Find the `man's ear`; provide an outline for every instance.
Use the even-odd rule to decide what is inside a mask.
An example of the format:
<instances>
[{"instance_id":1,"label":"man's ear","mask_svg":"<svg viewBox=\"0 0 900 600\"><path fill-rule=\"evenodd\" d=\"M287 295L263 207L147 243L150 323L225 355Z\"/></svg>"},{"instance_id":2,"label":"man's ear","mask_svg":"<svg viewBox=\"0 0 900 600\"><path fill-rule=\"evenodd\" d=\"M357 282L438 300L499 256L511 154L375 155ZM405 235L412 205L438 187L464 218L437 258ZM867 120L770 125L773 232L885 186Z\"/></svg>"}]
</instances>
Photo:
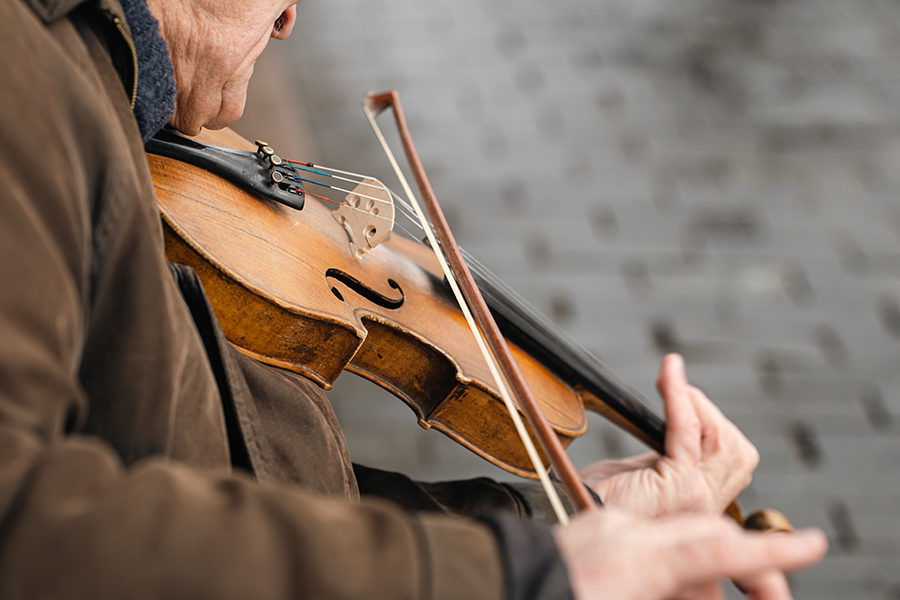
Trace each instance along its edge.
<instances>
[{"instance_id":1,"label":"man's ear","mask_svg":"<svg viewBox=\"0 0 900 600\"><path fill-rule=\"evenodd\" d=\"M277 39L282 40L286 39L290 36L293 26L296 21L296 5L294 5L284 11L275 22L272 30L271 37Z\"/></svg>"}]
</instances>

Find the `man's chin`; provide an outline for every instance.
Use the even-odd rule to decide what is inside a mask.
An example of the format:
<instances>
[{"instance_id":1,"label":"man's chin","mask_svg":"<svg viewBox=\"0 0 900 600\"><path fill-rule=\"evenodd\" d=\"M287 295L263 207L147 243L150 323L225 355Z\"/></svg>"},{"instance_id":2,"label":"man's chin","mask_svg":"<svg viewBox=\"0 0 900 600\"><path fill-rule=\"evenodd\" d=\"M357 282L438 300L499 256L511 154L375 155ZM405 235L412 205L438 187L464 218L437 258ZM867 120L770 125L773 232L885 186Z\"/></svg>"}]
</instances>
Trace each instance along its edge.
<instances>
[{"instance_id":1,"label":"man's chin","mask_svg":"<svg viewBox=\"0 0 900 600\"><path fill-rule=\"evenodd\" d=\"M203 127L214 130L218 130L230 126L240 119L243 114L246 103L246 88L243 88L244 93L231 102L224 101L220 106L220 109L214 117L203 124Z\"/></svg>"},{"instance_id":2,"label":"man's chin","mask_svg":"<svg viewBox=\"0 0 900 600\"><path fill-rule=\"evenodd\" d=\"M242 116L242 111L233 116L229 117L216 116L218 117L204 124L203 128L214 130L219 130L232 125Z\"/></svg>"},{"instance_id":3,"label":"man's chin","mask_svg":"<svg viewBox=\"0 0 900 600\"><path fill-rule=\"evenodd\" d=\"M171 127L178 131L178 132L188 136L195 136L199 134L202 127L200 124L189 121L185 121L176 117L178 115L173 115L168 124Z\"/></svg>"},{"instance_id":4,"label":"man's chin","mask_svg":"<svg viewBox=\"0 0 900 600\"><path fill-rule=\"evenodd\" d=\"M239 107L229 110L222 110L211 118L193 117L195 118L181 118L177 110L170 120L169 125L184 135L193 136L198 135L203 128L214 130L220 130L233 124L242 116L244 108L244 103L242 102Z\"/></svg>"}]
</instances>

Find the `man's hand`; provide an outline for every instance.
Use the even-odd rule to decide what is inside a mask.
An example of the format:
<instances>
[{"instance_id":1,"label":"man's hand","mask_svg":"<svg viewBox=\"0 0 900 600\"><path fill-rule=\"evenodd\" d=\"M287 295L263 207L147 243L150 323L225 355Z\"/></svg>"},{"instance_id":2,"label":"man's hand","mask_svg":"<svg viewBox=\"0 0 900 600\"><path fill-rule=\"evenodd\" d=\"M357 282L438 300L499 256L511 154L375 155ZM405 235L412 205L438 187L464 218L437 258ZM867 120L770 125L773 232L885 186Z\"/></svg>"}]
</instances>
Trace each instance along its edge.
<instances>
[{"instance_id":1,"label":"man's hand","mask_svg":"<svg viewBox=\"0 0 900 600\"><path fill-rule=\"evenodd\" d=\"M795 570L812 565L823 557L827 549L826 537L820 530L806 530L793 534L766 535L744 531L724 517L708 515L680 515L648 520L613 509L598 509L583 514L564 527L557 527L554 533L559 550L567 568L574 596L578 600L620 598L632 600L667 600L672 599L717 600L724 597L718 583L727 577L751 583L745 586L747 594L753 600L784 600L792 598L781 570Z\"/></svg>"},{"instance_id":2,"label":"man's hand","mask_svg":"<svg viewBox=\"0 0 900 600\"><path fill-rule=\"evenodd\" d=\"M681 512L696 512L720 514L750 482L752 473L758 464L759 456L757 450L746 438L712 403L701 391L688 383L682 358L672 353L663 359L657 387L664 401L667 420L665 456L652 453L620 461L601 461L582 470L581 477L600 497L607 506L619 507L635 514L651 518Z\"/></svg>"}]
</instances>

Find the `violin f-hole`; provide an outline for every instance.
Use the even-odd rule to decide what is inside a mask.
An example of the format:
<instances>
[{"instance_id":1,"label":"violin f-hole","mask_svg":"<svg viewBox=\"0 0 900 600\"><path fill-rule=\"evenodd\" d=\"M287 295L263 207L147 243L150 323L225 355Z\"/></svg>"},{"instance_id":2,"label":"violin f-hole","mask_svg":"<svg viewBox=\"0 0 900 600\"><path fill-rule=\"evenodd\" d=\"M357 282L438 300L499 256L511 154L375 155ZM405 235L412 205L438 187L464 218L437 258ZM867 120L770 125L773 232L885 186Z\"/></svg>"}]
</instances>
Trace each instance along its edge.
<instances>
[{"instance_id":1,"label":"violin f-hole","mask_svg":"<svg viewBox=\"0 0 900 600\"><path fill-rule=\"evenodd\" d=\"M327 280L335 279L357 294L376 305L386 309L394 310L400 308L405 300L405 295L399 284L391 278L387 279L388 285L399 292L399 298L393 299L378 292L352 276L342 271L330 267L325 274ZM344 301L343 295L336 287L331 286L332 293L340 300Z\"/></svg>"}]
</instances>

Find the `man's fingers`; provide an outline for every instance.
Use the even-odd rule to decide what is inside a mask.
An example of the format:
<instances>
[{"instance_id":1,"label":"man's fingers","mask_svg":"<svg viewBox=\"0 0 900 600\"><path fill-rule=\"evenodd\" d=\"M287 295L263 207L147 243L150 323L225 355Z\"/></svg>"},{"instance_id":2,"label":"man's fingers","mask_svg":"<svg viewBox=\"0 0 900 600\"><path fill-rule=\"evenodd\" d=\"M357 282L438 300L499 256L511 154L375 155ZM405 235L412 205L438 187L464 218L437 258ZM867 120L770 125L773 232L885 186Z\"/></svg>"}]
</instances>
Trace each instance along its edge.
<instances>
[{"instance_id":1,"label":"man's fingers","mask_svg":"<svg viewBox=\"0 0 900 600\"><path fill-rule=\"evenodd\" d=\"M720 445L720 430L725 430L730 424L718 408L696 387L689 386L687 394L694 408L695 413L700 423L701 433L701 455L705 457L717 453L722 449ZM722 442L728 442L727 437Z\"/></svg>"},{"instance_id":2,"label":"man's fingers","mask_svg":"<svg viewBox=\"0 0 900 600\"><path fill-rule=\"evenodd\" d=\"M684 369L684 363L682 357L676 354L668 354L663 360L657 384L658 390L664 401L667 423L665 451L667 456L676 461L687 460L692 464L698 464L701 458L700 442L701 438L701 424L694 407Z\"/></svg>"},{"instance_id":3,"label":"man's fingers","mask_svg":"<svg viewBox=\"0 0 900 600\"><path fill-rule=\"evenodd\" d=\"M791 598L791 593L785 576L783 572L775 570L776 571L769 571L749 582L740 581L739 584L747 596L752 600L779 600Z\"/></svg>"},{"instance_id":4,"label":"man's fingers","mask_svg":"<svg viewBox=\"0 0 900 600\"><path fill-rule=\"evenodd\" d=\"M664 357L657 385L664 401L667 415L666 457L664 461L681 474L690 473L693 468L701 466L709 490L714 490L709 505L703 508L721 510L748 485L759 458L757 450L746 438L700 390L688 383L682 358L675 354Z\"/></svg>"},{"instance_id":5,"label":"man's fingers","mask_svg":"<svg viewBox=\"0 0 900 600\"><path fill-rule=\"evenodd\" d=\"M820 560L828 547L822 531L809 530L789 535L765 535L746 532L721 517L689 515L651 520L643 520L613 509L593 511L580 515L569 524L554 531L558 547L568 570L573 591L578 599L629 598L695 600L718 600L721 596L720 584L727 579L742 581L753 600L789 600L790 594L781 571L806 567Z\"/></svg>"},{"instance_id":6,"label":"man's fingers","mask_svg":"<svg viewBox=\"0 0 900 600\"><path fill-rule=\"evenodd\" d=\"M644 469L651 469L659 459L659 454L652 452L648 452L644 454L622 459L609 459L593 463L582 469L578 473L585 484L592 486L605 479L623 473L628 473Z\"/></svg>"},{"instance_id":7,"label":"man's fingers","mask_svg":"<svg viewBox=\"0 0 900 600\"><path fill-rule=\"evenodd\" d=\"M672 600L724 600L725 597L721 587L718 583L709 583L680 594Z\"/></svg>"},{"instance_id":8,"label":"man's fingers","mask_svg":"<svg viewBox=\"0 0 900 600\"><path fill-rule=\"evenodd\" d=\"M827 542L823 533L818 530L805 530L789 535L766 535L743 532L734 526L723 521L718 524L695 522L699 529L693 532L680 532L680 535L693 536L693 539L682 539L679 552L672 554L667 566L671 569L669 576L674 583L675 590L688 586L699 585L722 577L751 582L758 599L775 600L791 597L783 595L784 588L779 588L776 580L762 574L773 571L796 570L813 564L823 557L827 549Z\"/></svg>"},{"instance_id":9,"label":"man's fingers","mask_svg":"<svg viewBox=\"0 0 900 600\"><path fill-rule=\"evenodd\" d=\"M729 501L749 484L750 478L759 461L759 454L755 447L743 434L706 396L701 390L690 385L689 395L701 427L701 461L707 467L706 472L715 478L709 481L711 486L727 495Z\"/></svg>"}]
</instances>

